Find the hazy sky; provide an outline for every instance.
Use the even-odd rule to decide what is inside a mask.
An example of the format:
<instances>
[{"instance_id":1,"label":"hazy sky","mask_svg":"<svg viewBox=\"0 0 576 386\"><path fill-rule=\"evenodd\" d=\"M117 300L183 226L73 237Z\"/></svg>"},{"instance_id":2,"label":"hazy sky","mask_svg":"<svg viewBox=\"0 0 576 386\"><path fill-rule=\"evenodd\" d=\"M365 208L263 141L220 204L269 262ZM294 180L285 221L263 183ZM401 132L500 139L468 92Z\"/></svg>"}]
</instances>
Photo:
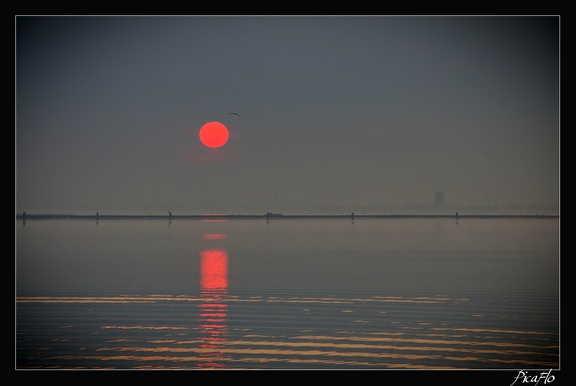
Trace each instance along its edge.
<instances>
[{"instance_id":1,"label":"hazy sky","mask_svg":"<svg viewBox=\"0 0 576 386\"><path fill-rule=\"evenodd\" d=\"M229 212L233 213L298 212L368 212L383 207L432 204L435 190L443 190L447 204L465 207L472 205L559 205L559 17L426 17L331 16L237 17L202 16L192 17L17 17L16 27L16 211L31 213L182 213ZM231 131L228 143L220 149L208 149L199 142L198 133L203 123L221 121Z\"/></svg>"}]
</instances>

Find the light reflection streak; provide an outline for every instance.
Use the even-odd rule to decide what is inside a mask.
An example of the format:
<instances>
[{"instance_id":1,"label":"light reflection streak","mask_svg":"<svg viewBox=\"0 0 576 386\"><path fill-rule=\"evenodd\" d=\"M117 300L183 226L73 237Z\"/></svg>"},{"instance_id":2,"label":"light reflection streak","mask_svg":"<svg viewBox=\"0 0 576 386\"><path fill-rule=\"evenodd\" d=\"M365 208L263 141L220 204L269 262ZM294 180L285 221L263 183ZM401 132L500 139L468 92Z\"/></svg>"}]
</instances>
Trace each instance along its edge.
<instances>
[{"instance_id":1,"label":"light reflection streak","mask_svg":"<svg viewBox=\"0 0 576 386\"><path fill-rule=\"evenodd\" d=\"M504 342L472 341L468 340L440 339L399 338L373 337L370 336L366 337L357 336L349 337L320 336L296 336L291 339L316 340L326 341L327 340L336 341L353 340L359 342L400 342L405 343L405 342L422 344L453 345L455 344L463 346L467 345L474 346L485 346L527 348L534 348L535 346L528 344ZM552 348L556 346L538 346L544 348ZM316 341L314 344L318 344Z\"/></svg>"},{"instance_id":2,"label":"light reflection streak","mask_svg":"<svg viewBox=\"0 0 576 386\"><path fill-rule=\"evenodd\" d=\"M549 339L558 334L552 331L538 331L498 328L473 328L479 325L447 327L437 327L425 325L398 327L404 332L380 330L371 331L343 330L321 333L320 326L324 321L308 326L313 328L299 330L298 335L287 336L282 332L277 335L248 334L253 329L236 327L233 340L229 334L228 319L228 302L245 302L247 317L258 317L250 312L264 310L271 303L319 304L318 308L308 304L306 309L315 313L320 309L339 313L350 321L357 320L358 314L371 323L390 323L385 319L369 317L368 310L389 309L393 315L395 309L384 303L434 302L452 306L454 301L462 302L463 298L433 297L384 297L356 298L293 296L228 296L228 255L224 249L211 249L200 252L200 296L179 295L175 296L164 295L85 297L19 297L16 301L24 303L120 303L193 302L198 308L198 326L98 325L104 330L167 330L178 330L190 338L192 330L198 333L195 339L155 339L147 341L148 346L122 344L137 340L112 339L105 341L105 347L96 348L97 352L111 355L75 355L69 360L100 360L116 367L123 363L132 368L182 368L188 366L207 368L238 367L240 363L263 364L285 363L333 366L353 366L389 368L460 368L488 368L495 364L519 367L557 368L558 364L558 345ZM397 308L404 313L413 311L412 307ZM539 345L537 341L547 339L551 344ZM60 359L67 360L65 356L47 358L42 360ZM77 327L66 324L59 327L69 329ZM393 317L402 320L402 312ZM238 336L239 331L246 331L246 335ZM66 342L63 338L52 342ZM325 304L334 306L325 308ZM120 353L129 355L114 355Z\"/></svg>"},{"instance_id":3,"label":"light reflection streak","mask_svg":"<svg viewBox=\"0 0 576 386\"><path fill-rule=\"evenodd\" d=\"M203 215L208 216L214 216L214 218L211 218L203 219L202 222L213 223L225 222L227 221L224 217L228 215L227 214L219 213L208 213ZM223 217L222 219L216 218L220 216L222 216Z\"/></svg>"},{"instance_id":4,"label":"light reflection streak","mask_svg":"<svg viewBox=\"0 0 576 386\"><path fill-rule=\"evenodd\" d=\"M342 345L315 344L309 349L302 348L297 344L289 344L285 342L226 342L225 346L245 345L251 343L259 347L223 347L215 348L201 347L197 348L191 347L176 348L172 347L105 347L97 351L128 352L155 354L183 354L196 353L200 359L218 355L219 363L208 363L211 367L224 366L223 362L237 361L239 355L259 356L251 359L252 362L272 361L295 362L312 356L323 364L332 364L333 358L350 358L349 362L356 358L362 358L371 360L370 365L387 367L386 361L392 359L439 361L449 358L454 361L479 362L487 363L491 362L510 363L508 364L521 363L542 365L542 361L527 361L523 359L519 360L516 355L534 354L536 353L515 351L506 353L514 356L506 359L488 358L481 356L448 356L444 354L445 351L452 352L474 353L479 355L492 354L503 354L498 350L463 350L456 348L444 349L440 351L433 347L410 347L390 346L352 345L357 349L379 350L375 352L342 350ZM156 355L128 356L143 362L147 357L162 358L166 361L197 360L192 357L186 357L170 355L163 357ZM428 367L439 368L437 366L421 364L412 366L415 368ZM408 352L404 353L399 351L412 351L419 351L415 353ZM556 362L551 360L547 365L552 365ZM273 347L266 347L267 344Z\"/></svg>"},{"instance_id":5,"label":"light reflection streak","mask_svg":"<svg viewBox=\"0 0 576 386\"><path fill-rule=\"evenodd\" d=\"M469 328L432 328L432 330L437 330L441 331L446 330L456 331L469 332L486 332L495 333L516 334L540 335L558 335L554 332L540 331L535 331L513 330L491 329Z\"/></svg>"},{"instance_id":6,"label":"light reflection streak","mask_svg":"<svg viewBox=\"0 0 576 386\"><path fill-rule=\"evenodd\" d=\"M106 325L101 327L103 329L109 329L130 330L183 330L187 329L186 327L164 326L120 326Z\"/></svg>"},{"instance_id":7,"label":"light reflection streak","mask_svg":"<svg viewBox=\"0 0 576 386\"><path fill-rule=\"evenodd\" d=\"M218 233L219 234L203 234L202 237L205 240L222 240L227 238L227 235Z\"/></svg>"},{"instance_id":8,"label":"light reflection streak","mask_svg":"<svg viewBox=\"0 0 576 386\"><path fill-rule=\"evenodd\" d=\"M163 301L186 302L204 302L207 300L203 297L199 297L179 295L178 296L166 295L151 295L133 296L122 295L118 296L94 296L90 297L70 296L20 296L16 299L18 303L92 303L96 304L101 303L151 303ZM227 296L227 302L264 303L283 303L322 304L341 304L356 305L360 303L435 303L447 302L443 299L438 299L434 301L414 298L388 298L380 297L362 298L306 297L292 297L288 298L268 297L255 297L243 298ZM224 268L210 267L212 268L205 268L207 272L201 272L201 275L208 277L211 275L210 270L217 271ZM225 304L221 305L215 304L214 307L222 306L226 308ZM221 279L215 278L215 280L223 280ZM214 284L206 284L209 286Z\"/></svg>"},{"instance_id":9,"label":"light reflection streak","mask_svg":"<svg viewBox=\"0 0 576 386\"><path fill-rule=\"evenodd\" d=\"M433 346L434 342L423 340L406 339L401 341L395 341L394 343L402 342L411 345L389 345L385 344L349 343L341 343L317 341L303 342L270 341L260 340L256 341L240 340L222 342L222 345L231 346L258 346L259 348L272 346L294 348L303 348L307 347L336 349L340 350L363 349L378 350L442 352L454 352L484 354L513 355L524 355L541 354L536 351L529 351L500 348L507 346L496 345L494 349L484 348L476 348ZM467 346L471 342L463 341L456 341L452 344ZM520 347L529 349L542 348L529 345L523 345ZM348 352L349 355L356 355L357 352L342 351L343 353ZM193 340L179 343L193 343ZM184 351L189 348L183 348ZM356 339L356 336L351 339Z\"/></svg>"},{"instance_id":10,"label":"light reflection streak","mask_svg":"<svg viewBox=\"0 0 576 386\"><path fill-rule=\"evenodd\" d=\"M364 362L356 360L318 359L300 358L288 358L290 359L271 357L245 357L241 358L235 359L227 358L222 360L226 362L252 363L266 363L285 362L297 364L320 364L322 366L330 365L335 366L341 366L387 368L398 368L405 369L409 368L416 369L455 369L456 367L447 366L423 365L415 365L411 363ZM159 363L163 362L170 363L170 366L156 365L146 365L134 366L135 369L188 369L189 365L177 366L173 363L181 363L198 362L201 358L189 357L150 356L122 355L120 356L61 356L53 357L50 359L71 360L79 359L92 361L97 360L113 362L114 361L119 362L123 361ZM53 366L53 368L70 368L62 366ZM75 368L85 368L82 365Z\"/></svg>"},{"instance_id":11,"label":"light reflection streak","mask_svg":"<svg viewBox=\"0 0 576 386\"><path fill-rule=\"evenodd\" d=\"M228 284L228 258L227 251L223 249L207 249L200 252L200 293L205 302L199 304L200 314L199 313L200 336L199 355L203 360L198 366L202 368L221 368L225 366L222 361L224 357L224 346L227 334L227 305L226 301ZM226 234L215 237L211 235L203 235L203 239L218 240L226 238Z\"/></svg>"}]
</instances>

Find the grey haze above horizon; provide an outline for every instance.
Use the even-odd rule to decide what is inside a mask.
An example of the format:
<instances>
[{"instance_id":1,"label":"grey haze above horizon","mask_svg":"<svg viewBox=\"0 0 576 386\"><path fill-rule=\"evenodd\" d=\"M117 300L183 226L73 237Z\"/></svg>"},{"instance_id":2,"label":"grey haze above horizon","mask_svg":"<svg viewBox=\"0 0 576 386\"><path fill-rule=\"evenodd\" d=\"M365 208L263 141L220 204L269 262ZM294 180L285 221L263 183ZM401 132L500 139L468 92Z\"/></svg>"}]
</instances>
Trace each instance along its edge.
<instances>
[{"instance_id":1,"label":"grey haze above horizon","mask_svg":"<svg viewBox=\"0 0 576 386\"><path fill-rule=\"evenodd\" d=\"M16 16L16 213L221 213L379 212L389 210L434 210L435 192L443 191L447 210L471 208L541 208L559 212L559 78L559 16L439 17L317 16L150 16L144 17ZM222 121L230 130L230 141L221 149L208 149L199 142L198 131L208 121Z\"/></svg>"}]
</instances>

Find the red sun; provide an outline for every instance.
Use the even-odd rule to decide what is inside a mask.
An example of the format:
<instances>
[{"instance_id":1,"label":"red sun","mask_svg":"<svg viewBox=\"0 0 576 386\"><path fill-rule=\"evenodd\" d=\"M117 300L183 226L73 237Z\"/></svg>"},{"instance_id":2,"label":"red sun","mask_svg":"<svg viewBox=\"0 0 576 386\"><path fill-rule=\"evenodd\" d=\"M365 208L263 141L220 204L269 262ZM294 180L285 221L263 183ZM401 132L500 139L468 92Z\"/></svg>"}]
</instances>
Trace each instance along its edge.
<instances>
[{"instance_id":1,"label":"red sun","mask_svg":"<svg viewBox=\"0 0 576 386\"><path fill-rule=\"evenodd\" d=\"M200 129L199 136L202 143L206 146L210 148L217 148L221 147L228 141L229 135L228 129L221 123L213 121L207 123Z\"/></svg>"}]
</instances>

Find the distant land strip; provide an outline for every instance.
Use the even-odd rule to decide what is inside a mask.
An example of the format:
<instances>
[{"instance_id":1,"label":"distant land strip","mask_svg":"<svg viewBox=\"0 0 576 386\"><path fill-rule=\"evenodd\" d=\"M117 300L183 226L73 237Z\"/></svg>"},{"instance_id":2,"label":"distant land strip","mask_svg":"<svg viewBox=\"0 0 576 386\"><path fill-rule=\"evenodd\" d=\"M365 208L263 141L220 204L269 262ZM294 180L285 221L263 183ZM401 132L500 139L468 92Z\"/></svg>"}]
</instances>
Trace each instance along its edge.
<instances>
[{"instance_id":1,"label":"distant land strip","mask_svg":"<svg viewBox=\"0 0 576 386\"><path fill-rule=\"evenodd\" d=\"M192 220L239 219L349 219L439 219L443 218L454 219L534 219L559 218L559 214L444 214L332 214L278 214L274 213L258 214L147 214L126 214L122 215L106 214L29 214L24 213L15 215L18 220L54 220L67 219L72 220L76 219L103 220L133 220L144 219L173 220L188 219Z\"/></svg>"}]
</instances>

